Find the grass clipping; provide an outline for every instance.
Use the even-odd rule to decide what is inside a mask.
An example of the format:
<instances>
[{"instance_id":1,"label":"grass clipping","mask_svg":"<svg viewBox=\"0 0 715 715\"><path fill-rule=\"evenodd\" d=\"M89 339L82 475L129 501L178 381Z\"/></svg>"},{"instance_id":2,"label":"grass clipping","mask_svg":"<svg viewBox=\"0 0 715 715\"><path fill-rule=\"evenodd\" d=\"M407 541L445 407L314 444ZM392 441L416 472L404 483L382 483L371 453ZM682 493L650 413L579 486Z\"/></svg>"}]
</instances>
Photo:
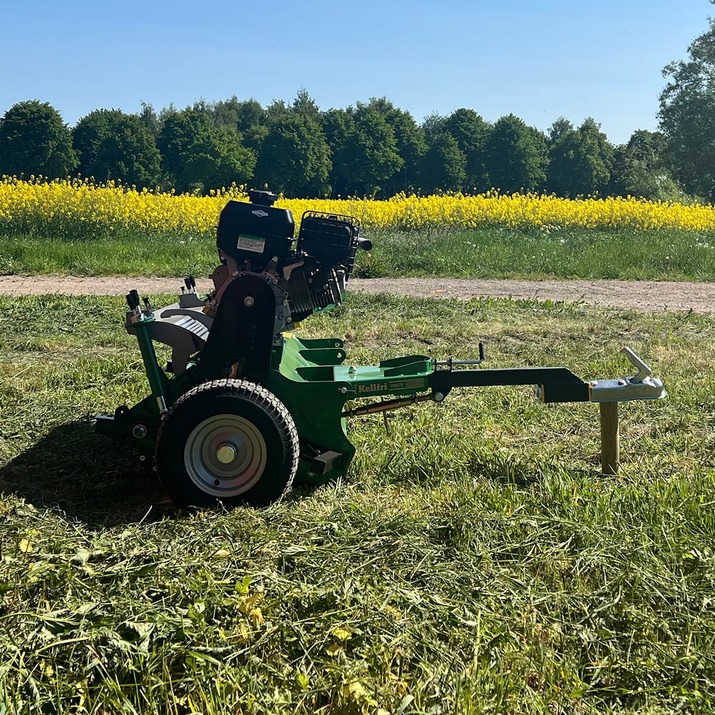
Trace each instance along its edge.
<instances>
[{"instance_id":1,"label":"grass clipping","mask_svg":"<svg viewBox=\"0 0 715 715\"><path fill-rule=\"evenodd\" d=\"M623 341L651 360L672 394L667 401L623 407L623 475L598 478L598 411L592 404L545 407L523 387L454 392L445 403L396 412L386 427L378 416L351 423L358 455L347 481L312 491L298 490L285 502L262 511L165 513L162 490L128 452L92 435L87 415L138 400L146 391L136 346L122 330L120 299L46 297L0 300L0 401L0 713L260 713L705 712L715 705L713 505L715 501L712 358L714 318L668 313L650 315L590 309L581 305L483 300L461 303L353 296L344 308L306 323L304 335L342 336L356 364L413 352L474 357L479 339L487 339L490 366L564 364L585 378L614 377L628 370L616 352Z\"/></svg>"}]
</instances>

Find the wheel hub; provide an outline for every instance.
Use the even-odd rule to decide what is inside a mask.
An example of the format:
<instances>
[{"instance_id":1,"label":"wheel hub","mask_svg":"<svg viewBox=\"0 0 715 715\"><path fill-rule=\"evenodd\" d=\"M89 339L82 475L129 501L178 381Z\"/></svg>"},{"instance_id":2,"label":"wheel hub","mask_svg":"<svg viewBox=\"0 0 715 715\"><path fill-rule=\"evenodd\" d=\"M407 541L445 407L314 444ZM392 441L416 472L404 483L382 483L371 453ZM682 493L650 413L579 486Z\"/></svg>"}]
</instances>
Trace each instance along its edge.
<instances>
[{"instance_id":1,"label":"wheel hub","mask_svg":"<svg viewBox=\"0 0 715 715\"><path fill-rule=\"evenodd\" d=\"M219 498L231 498L246 492L254 486L263 475L267 459L267 450L265 441L259 429L246 418L231 414L218 414L205 419L194 428L188 438L184 450L184 462L189 478L203 492Z\"/></svg>"},{"instance_id":2,"label":"wheel hub","mask_svg":"<svg viewBox=\"0 0 715 715\"><path fill-rule=\"evenodd\" d=\"M236 447L232 443L226 442L219 446L216 452L216 457L219 462L224 465L230 464L237 456L238 453Z\"/></svg>"}]
</instances>

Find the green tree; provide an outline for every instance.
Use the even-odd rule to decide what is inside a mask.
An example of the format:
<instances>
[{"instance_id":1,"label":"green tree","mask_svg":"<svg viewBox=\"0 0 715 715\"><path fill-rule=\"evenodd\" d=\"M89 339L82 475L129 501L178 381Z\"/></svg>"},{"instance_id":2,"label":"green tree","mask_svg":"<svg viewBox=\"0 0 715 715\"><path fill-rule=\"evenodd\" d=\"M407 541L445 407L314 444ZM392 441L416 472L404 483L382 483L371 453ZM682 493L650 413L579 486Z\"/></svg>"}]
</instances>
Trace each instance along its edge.
<instances>
[{"instance_id":1,"label":"green tree","mask_svg":"<svg viewBox=\"0 0 715 715\"><path fill-rule=\"evenodd\" d=\"M589 116L578 129L582 151L581 159L576 168L575 181L578 194L596 194L607 193L614 161L614 146L609 142L605 133L601 131L600 126L594 119Z\"/></svg>"},{"instance_id":2,"label":"green tree","mask_svg":"<svg viewBox=\"0 0 715 715\"><path fill-rule=\"evenodd\" d=\"M375 108L359 102L353 111L354 129L349 135L345 151L345 157L353 186L351 193L364 196L376 196L381 192L391 178L402 170L405 162L400 155L394 130L383 114Z\"/></svg>"},{"instance_id":3,"label":"green tree","mask_svg":"<svg viewBox=\"0 0 715 715\"><path fill-rule=\"evenodd\" d=\"M161 126L161 124L159 117L151 104L141 101L141 109L138 115L142 123L150 133L154 136L155 141L159 134Z\"/></svg>"},{"instance_id":4,"label":"green tree","mask_svg":"<svg viewBox=\"0 0 715 715\"><path fill-rule=\"evenodd\" d=\"M348 155L351 138L355 131L355 122L353 114L346 109L331 109L323 113L321 120L323 132L331 152L332 164L329 179L333 196L346 196L355 192Z\"/></svg>"},{"instance_id":5,"label":"green tree","mask_svg":"<svg viewBox=\"0 0 715 715\"><path fill-rule=\"evenodd\" d=\"M434 137L446 131L446 117L435 113L433 113L425 117L422 123L421 127L428 143Z\"/></svg>"},{"instance_id":6,"label":"green tree","mask_svg":"<svg viewBox=\"0 0 715 715\"><path fill-rule=\"evenodd\" d=\"M688 192L715 200L715 19L710 19L708 31L694 40L688 49L689 60L671 62L663 69L663 75L668 81L660 97L659 125L666 138L666 155L675 177Z\"/></svg>"},{"instance_id":7,"label":"green tree","mask_svg":"<svg viewBox=\"0 0 715 715\"><path fill-rule=\"evenodd\" d=\"M260 150L262 142L267 132L266 123L267 122L266 111L258 101L254 99L239 101L237 108L238 122L236 127L243 139L244 144L257 154Z\"/></svg>"},{"instance_id":8,"label":"green tree","mask_svg":"<svg viewBox=\"0 0 715 715\"><path fill-rule=\"evenodd\" d=\"M72 146L72 136L70 130L64 123L58 111L48 103L42 103L36 100L31 100L18 103L9 108L0 121L0 174L21 176L40 175L49 178L65 178L77 167L77 158Z\"/></svg>"},{"instance_id":9,"label":"green tree","mask_svg":"<svg viewBox=\"0 0 715 715\"><path fill-rule=\"evenodd\" d=\"M396 172L390 177L386 179L381 193L385 196L392 196L400 192L408 192L415 189L418 178L420 160L427 150L427 146L424 132L409 112L396 108L386 97L371 99L367 106L381 114L392 129L394 134L398 153L403 162L402 169Z\"/></svg>"},{"instance_id":10,"label":"green tree","mask_svg":"<svg viewBox=\"0 0 715 715\"><path fill-rule=\"evenodd\" d=\"M562 117L551 126L548 131L550 139L549 146L549 162L547 174L547 187L549 191L561 196L574 196L573 188L574 184L573 170L580 147L579 135L572 123Z\"/></svg>"},{"instance_id":11,"label":"green tree","mask_svg":"<svg viewBox=\"0 0 715 715\"><path fill-rule=\"evenodd\" d=\"M256 176L260 184L266 183L271 189L292 197L324 196L330 191L329 178L332 165L330 157L330 151L319 120L319 116L312 112L305 112L295 106L288 108L282 105L268 109L269 118L267 126L267 133L262 143L256 170Z\"/></svg>"},{"instance_id":12,"label":"green tree","mask_svg":"<svg viewBox=\"0 0 715 715\"><path fill-rule=\"evenodd\" d=\"M686 200L688 197L669 172L664 159L666 141L663 133L637 129L626 144L616 148L614 167L612 173L611 192L618 195L628 195L653 200Z\"/></svg>"},{"instance_id":13,"label":"green tree","mask_svg":"<svg viewBox=\"0 0 715 715\"><path fill-rule=\"evenodd\" d=\"M561 116L551 125L547 131L548 137L548 141L550 146L554 145L562 136L569 132L573 132L575 128L571 121L562 116Z\"/></svg>"},{"instance_id":14,"label":"green tree","mask_svg":"<svg viewBox=\"0 0 715 715\"><path fill-rule=\"evenodd\" d=\"M600 129L599 125L591 118L586 119L578 129L574 129L570 123L561 118L551 128L549 133L552 138L549 149L548 189L560 196L573 197L580 195L590 195L607 192L609 186L614 160L614 149Z\"/></svg>"},{"instance_id":15,"label":"green tree","mask_svg":"<svg viewBox=\"0 0 715 715\"><path fill-rule=\"evenodd\" d=\"M485 154L486 166L491 186L507 193L540 190L545 184L548 160L546 154L546 140L541 133L529 127L519 118L511 114L499 119L489 133L485 142Z\"/></svg>"},{"instance_id":16,"label":"green tree","mask_svg":"<svg viewBox=\"0 0 715 715\"><path fill-rule=\"evenodd\" d=\"M111 180L118 180L125 184L147 187L155 185L160 181L161 171L160 155L156 145L156 139L141 116L126 114L119 110L95 110L80 120L73 131L73 143L79 159L79 170L82 175L104 182Z\"/></svg>"},{"instance_id":17,"label":"green tree","mask_svg":"<svg viewBox=\"0 0 715 715\"><path fill-rule=\"evenodd\" d=\"M440 191L458 191L462 189L467 175L467 160L456 139L447 131L439 131L430 135L428 142L428 148L420 163L420 191L425 194L430 194Z\"/></svg>"},{"instance_id":18,"label":"green tree","mask_svg":"<svg viewBox=\"0 0 715 715\"><path fill-rule=\"evenodd\" d=\"M344 110L330 110L323 115L323 126L325 135L332 153L333 167L331 182L334 194L345 195L375 196L382 193L390 180L403 169L404 161L399 153L394 130L380 110L367 104L358 103L357 107Z\"/></svg>"},{"instance_id":19,"label":"green tree","mask_svg":"<svg viewBox=\"0 0 715 715\"><path fill-rule=\"evenodd\" d=\"M244 184L253 176L256 160L254 153L242 145L239 133L232 127L215 127L207 112L192 108L181 111L169 111L164 114L162 127L158 141L164 171L177 190L182 191L198 190L203 191L233 184Z\"/></svg>"},{"instance_id":20,"label":"green tree","mask_svg":"<svg viewBox=\"0 0 715 715\"><path fill-rule=\"evenodd\" d=\"M242 144L253 151L257 155L267 132L267 118L266 111L256 99L239 100L235 95L228 100L220 101L210 105L210 113L215 126L232 128L238 131L241 136Z\"/></svg>"},{"instance_id":21,"label":"green tree","mask_svg":"<svg viewBox=\"0 0 715 715\"><path fill-rule=\"evenodd\" d=\"M316 122L320 122L320 110L316 102L313 100L305 89L298 90L298 92L291 108L297 115Z\"/></svg>"},{"instance_id":22,"label":"green tree","mask_svg":"<svg viewBox=\"0 0 715 715\"><path fill-rule=\"evenodd\" d=\"M458 147L466 159L465 175L461 190L467 193L480 193L490 189L486 169L485 145L489 130L489 125L478 113L470 109L461 108L456 110L444 120L444 128L456 141Z\"/></svg>"}]
</instances>

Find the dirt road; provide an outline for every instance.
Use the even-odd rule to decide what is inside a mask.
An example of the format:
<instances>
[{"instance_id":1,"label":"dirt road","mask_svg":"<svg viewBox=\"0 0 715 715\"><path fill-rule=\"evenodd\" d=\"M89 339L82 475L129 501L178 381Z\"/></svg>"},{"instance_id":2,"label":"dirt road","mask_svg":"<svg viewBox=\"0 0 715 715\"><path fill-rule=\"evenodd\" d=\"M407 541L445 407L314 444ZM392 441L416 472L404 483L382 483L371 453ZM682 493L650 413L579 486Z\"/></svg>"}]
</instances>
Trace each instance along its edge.
<instances>
[{"instance_id":1,"label":"dirt road","mask_svg":"<svg viewBox=\"0 0 715 715\"><path fill-rule=\"evenodd\" d=\"M581 301L588 304L651 311L687 311L715 314L715 283L592 280L536 281L517 280L414 278L383 279L351 279L349 289L370 293L391 293L413 296L463 300L475 297L493 297L561 301ZM135 287L145 294L172 293L179 291L181 279L158 278L25 276L0 276L0 295L27 295L53 293L72 295L111 295L122 294ZM210 282L206 279L197 281L200 292L210 289Z\"/></svg>"}]
</instances>

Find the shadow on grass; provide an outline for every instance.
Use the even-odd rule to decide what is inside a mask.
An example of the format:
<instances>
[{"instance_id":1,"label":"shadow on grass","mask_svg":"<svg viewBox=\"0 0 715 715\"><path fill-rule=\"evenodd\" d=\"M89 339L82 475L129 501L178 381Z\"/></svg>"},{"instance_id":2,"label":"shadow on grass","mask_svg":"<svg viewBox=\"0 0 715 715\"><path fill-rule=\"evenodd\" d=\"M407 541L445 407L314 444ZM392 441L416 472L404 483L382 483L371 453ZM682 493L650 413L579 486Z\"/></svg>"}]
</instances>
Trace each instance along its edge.
<instances>
[{"instance_id":1,"label":"shadow on grass","mask_svg":"<svg viewBox=\"0 0 715 715\"><path fill-rule=\"evenodd\" d=\"M33 446L0 468L0 491L6 494L14 494L39 508L58 508L68 516L91 527L108 526L158 518L166 511L161 503L167 497L155 475L142 466L134 448L115 444L108 438L95 435L89 421L66 423L56 427Z\"/></svg>"}]
</instances>

